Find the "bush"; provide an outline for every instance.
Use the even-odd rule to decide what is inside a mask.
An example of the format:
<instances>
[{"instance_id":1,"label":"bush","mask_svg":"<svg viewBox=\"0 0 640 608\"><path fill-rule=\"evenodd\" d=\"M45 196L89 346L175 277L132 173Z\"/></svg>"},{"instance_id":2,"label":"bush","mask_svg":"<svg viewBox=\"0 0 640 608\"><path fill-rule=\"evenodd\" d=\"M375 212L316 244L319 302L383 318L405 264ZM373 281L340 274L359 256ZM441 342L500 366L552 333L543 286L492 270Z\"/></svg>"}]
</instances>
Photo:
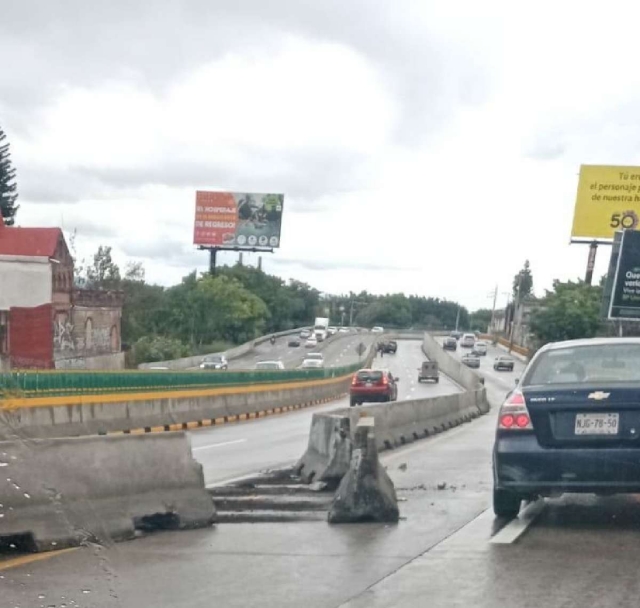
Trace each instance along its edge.
<instances>
[{"instance_id":1,"label":"bush","mask_svg":"<svg viewBox=\"0 0 640 608\"><path fill-rule=\"evenodd\" d=\"M132 361L135 366L141 363L169 360L189 356L189 348L179 340L160 336L144 336L135 342L132 349Z\"/></svg>"}]
</instances>

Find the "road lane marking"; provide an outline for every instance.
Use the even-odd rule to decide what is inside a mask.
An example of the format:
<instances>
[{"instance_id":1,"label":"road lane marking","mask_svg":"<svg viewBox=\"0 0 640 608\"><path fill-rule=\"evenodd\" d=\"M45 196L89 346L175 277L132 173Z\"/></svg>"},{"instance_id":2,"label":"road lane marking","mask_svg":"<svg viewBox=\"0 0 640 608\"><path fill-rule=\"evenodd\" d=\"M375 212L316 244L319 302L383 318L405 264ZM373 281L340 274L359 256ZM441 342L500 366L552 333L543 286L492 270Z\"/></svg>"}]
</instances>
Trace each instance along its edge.
<instances>
[{"instance_id":1,"label":"road lane marking","mask_svg":"<svg viewBox=\"0 0 640 608\"><path fill-rule=\"evenodd\" d=\"M55 551L51 551L27 555L6 560L0 561L0 571L6 570L48 559L77 550L79 547L73 547Z\"/></svg>"},{"instance_id":2,"label":"road lane marking","mask_svg":"<svg viewBox=\"0 0 640 608\"><path fill-rule=\"evenodd\" d=\"M209 449L235 444L242 443L247 441L246 437L245 439L234 440L230 441L213 444L211 444L204 446L199 446L191 449L192 451L196 451L200 450Z\"/></svg>"},{"instance_id":3,"label":"road lane marking","mask_svg":"<svg viewBox=\"0 0 640 608\"><path fill-rule=\"evenodd\" d=\"M512 544L530 527L543 511L546 503L542 497L536 501L530 504L520 513L518 517L514 519L505 526L494 536L490 540L490 544Z\"/></svg>"}]
</instances>

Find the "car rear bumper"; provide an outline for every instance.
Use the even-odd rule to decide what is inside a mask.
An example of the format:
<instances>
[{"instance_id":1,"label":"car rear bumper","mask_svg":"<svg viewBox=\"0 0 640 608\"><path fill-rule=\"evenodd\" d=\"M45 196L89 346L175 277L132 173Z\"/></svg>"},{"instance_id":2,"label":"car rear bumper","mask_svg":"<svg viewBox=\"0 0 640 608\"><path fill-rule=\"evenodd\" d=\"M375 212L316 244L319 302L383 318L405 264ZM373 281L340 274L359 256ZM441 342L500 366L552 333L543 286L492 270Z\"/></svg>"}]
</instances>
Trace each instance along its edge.
<instances>
[{"instance_id":1,"label":"car rear bumper","mask_svg":"<svg viewBox=\"0 0 640 608\"><path fill-rule=\"evenodd\" d=\"M379 402L386 401L390 398L391 394L388 390L382 391L353 390L351 389L350 394L351 398L364 401L371 402Z\"/></svg>"},{"instance_id":2,"label":"car rear bumper","mask_svg":"<svg viewBox=\"0 0 640 608\"><path fill-rule=\"evenodd\" d=\"M533 434L522 435L514 437L497 437L494 449L494 483L497 488L513 490L523 494L534 494L547 495L566 492L599 493L621 493L640 492L640 449L626 448L542 448Z\"/></svg>"}]
</instances>

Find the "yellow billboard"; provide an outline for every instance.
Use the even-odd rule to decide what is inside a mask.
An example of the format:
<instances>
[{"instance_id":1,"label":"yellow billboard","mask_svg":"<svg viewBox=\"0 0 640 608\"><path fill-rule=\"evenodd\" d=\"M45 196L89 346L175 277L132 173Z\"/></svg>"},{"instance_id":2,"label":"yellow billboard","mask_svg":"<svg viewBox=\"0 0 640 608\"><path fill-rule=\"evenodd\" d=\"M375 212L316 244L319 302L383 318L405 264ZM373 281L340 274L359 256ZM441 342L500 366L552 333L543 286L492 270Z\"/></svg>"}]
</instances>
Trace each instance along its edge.
<instances>
[{"instance_id":1,"label":"yellow billboard","mask_svg":"<svg viewBox=\"0 0 640 608\"><path fill-rule=\"evenodd\" d=\"M571 237L576 238L613 239L616 230L637 228L640 215L640 167L615 166L581 165L580 174Z\"/></svg>"}]
</instances>

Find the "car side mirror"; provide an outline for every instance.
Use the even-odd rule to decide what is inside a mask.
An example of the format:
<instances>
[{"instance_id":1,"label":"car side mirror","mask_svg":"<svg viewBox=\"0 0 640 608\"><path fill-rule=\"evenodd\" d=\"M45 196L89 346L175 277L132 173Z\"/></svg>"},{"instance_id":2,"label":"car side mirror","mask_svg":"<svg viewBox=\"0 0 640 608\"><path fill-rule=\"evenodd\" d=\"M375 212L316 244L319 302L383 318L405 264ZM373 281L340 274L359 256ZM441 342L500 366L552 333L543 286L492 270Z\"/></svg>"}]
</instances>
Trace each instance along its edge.
<instances>
[{"instance_id":1,"label":"car side mirror","mask_svg":"<svg viewBox=\"0 0 640 608\"><path fill-rule=\"evenodd\" d=\"M394 380L396 383L399 382L400 378L396 377L395 379L394 377Z\"/></svg>"}]
</instances>

